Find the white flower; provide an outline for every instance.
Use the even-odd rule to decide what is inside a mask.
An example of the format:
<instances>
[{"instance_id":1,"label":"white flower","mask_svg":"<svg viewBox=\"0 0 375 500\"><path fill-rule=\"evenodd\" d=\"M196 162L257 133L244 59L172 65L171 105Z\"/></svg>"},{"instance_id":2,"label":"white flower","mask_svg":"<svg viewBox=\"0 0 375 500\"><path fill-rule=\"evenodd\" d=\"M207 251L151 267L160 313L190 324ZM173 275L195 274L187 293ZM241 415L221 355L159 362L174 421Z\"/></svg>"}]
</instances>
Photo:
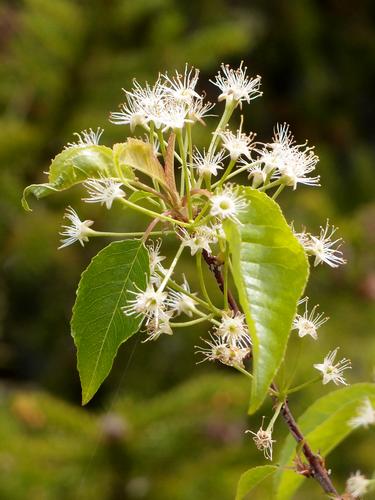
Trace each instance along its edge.
<instances>
[{"instance_id":1,"label":"white flower","mask_svg":"<svg viewBox=\"0 0 375 500\"><path fill-rule=\"evenodd\" d=\"M228 344L218 337L214 337L210 334L210 340L202 339L208 347L202 347L196 346L196 348L200 350L195 351L195 354L202 354L205 358L201 361L218 361L225 365L233 367L238 366L244 368L244 359L250 354L250 347L229 346Z\"/></svg>"},{"instance_id":2,"label":"white flower","mask_svg":"<svg viewBox=\"0 0 375 500\"><path fill-rule=\"evenodd\" d=\"M308 312L307 305L308 300L305 300L305 311L303 315L297 314L293 322L292 329L298 330L298 336L303 337L309 335L316 340L318 339L317 332L318 328L324 324L330 318L324 317L324 313L315 314L318 307L316 304L312 309L310 313Z\"/></svg>"},{"instance_id":3,"label":"white flower","mask_svg":"<svg viewBox=\"0 0 375 500\"><path fill-rule=\"evenodd\" d=\"M90 203L100 203L101 205L105 204L107 209L111 209L114 200L125 197L125 192L121 189L122 183L109 178L101 178L99 179L90 179L84 182L83 186L87 189L89 196L88 198L83 198L83 201Z\"/></svg>"},{"instance_id":4,"label":"white flower","mask_svg":"<svg viewBox=\"0 0 375 500\"><path fill-rule=\"evenodd\" d=\"M148 252L149 256L150 270L150 274L153 275L158 271L165 272L165 270L161 264L162 261L166 259L166 257L160 255L160 249L163 241L159 240L150 242L150 243L147 247Z\"/></svg>"},{"instance_id":5,"label":"white flower","mask_svg":"<svg viewBox=\"0 0 375 500\"><path fill-rule=\"evenodd\" d=\"M167 297L167 293L154 289L154 286L150 282L145 291L139 290L138 292L130 291L136 298L127 301L129 303L121 308L125 315L129 316L133 315L135 316L146 315L148 324L153 318L155 321L155 325L157 325L161 316L165 310L166 301Z\"/></svg>"},{"instance_id":6,"label":"white flower","mask_svg":"<svg viewBox=\"0 0 375 500\"><path fill-rule=\"evenodd\" d=\"M265 168L261 166L258 162L253 163L255 164L250 164L246 161L243 162L244 165L248 165L249 179L252 179L252 187L255 188L259 187L260 185L264 184L265 181L268 173Z\"/></svg>"},{"instance_id":7,"label":"white flower","mask_svg":"<svg viewBox=\"0 0 375 500\"><path fill-rule=\"evenodd\" d=\"M229 151L230 157L232 161L237 161L240 156L250 157L250 146L256 135L257 134L251 133L247 135L241 132L241 129L237 130L236 134L232 134L234 133L228 129L218 134L221 138L223 143L223 147Z\"/></svg>"},{"instance_id":8,"label":"white flower","mask_svg":"<svg viewBox=\"0 0 375 500\"><path fill-rule=\"evenodd\" d=\"M142 342L146 342L152 340L157 340L162 334L173 335L173 331L170 325L170 320L173 314L173 311L161 311L158 317L154 316L146 325L146 330L148 337Z\"/></svg>"},{"instance_id":9,"label":"white flower","mask_svg":"<svg viewBox=\"0 0 375 500\"><path fill-rule=\"evenodd\" d=\"M64 148L67 149L73 147L81 147L93 145L98 145L99 141L104 129L98 127L96 131L94 131L90 128L89 130L84 130L79 133L73 133L78 139L78 141L69 143Z\"/></svg>"},{"instance_id":10,"label":"white flower","mask_svg":"<svg viewBox=\"0 0 375 500\"><path fill-rule=\"evenodd\" d=\"M143 88L135 79L133 82L133 89L129 91L124 90L127 96L129 117L133 112L133 121L128 123L133 124L133 129L136 124L143 125L152 121L154 122L156 127L159 128L161 124L160 118L164 111L165 90L158 79L152 88L147 82Z\"/></svg>"},{"instance_id":11,"label":"white flower","mask_svg":"<svg viewBox=\"0 0 375 500\"><path fill-rule=\"evenodd\" d=\"M210 245L217 243L217 237L216 228L214 229L207 226L201 226L196 229L194 233L190 234L185 230L181 231L183 241L185 246L189 247L193 257L198 251L203 250L208 251L206 252L211 253Z\"/></svg>"},{"instance_id":12,"label":"white flower","mask_svg":"<svg viewBox=\"0 0 375 500\"><path fill-rule=\"evenodd\" d=\"M191 165L192 167L197 169L198 173L201 175L212 175L217 176L218 170L223 168L222 163L226 153L222 150L216 154L206 153L204 150L203 155L197 148L194 153L192 158L193 162Z\"/></svg>"},{"instance_id":13,"label":"white flower","mask_svg":"<svg viewBox=\"0 0 375 500\"><path fill-rule=\"evenodd\" d=\"M236 315L223 314L219 326L215 327L214 333L218 336L223 338L223 340L233 347L239 346L245 348L251 346L251 341L248 330L245 320L245 315L240 313L234 314Z\"/></svg>"},{"instance_id":14,"label":"white flower","mask_svg":"<svg viewBox=\"0 0 375 500\"><path fill-rule=\"evenodd\" d=\"M263 420L261 427L256 433L250 430L245 431L245 433L249 433L253 435L253 439L257 448L264 453L265 458L272 461L273 449L273 443L277 441L272 439L272 430L263 430Z\"/></svg>"},{"instance_id":15,"label":"white flower","mask_svg":"<svg viewBox=\"0 0 375 500\"><path fill-rule=\"evenodd\" d=\"M289 129L289 125L285 124L281 125L277 124L274 134L273 143L267 144L261 152L258 161L262 163L265 167L266 171L273 172L273 178L277 179L280 178L285 185L290 186L296 189L298 183L313 186L319 186L320 176L310 177L308 176L315 168L319 160L318 155L315 155L313 147L307 147L306 144L297 145Z\"/></svg>"},{"instance_id":16,"label":"white flower","mask_svg":"<svg viewBox=\"0 0 375 500\"><path fill-rule=\"evenodd\" d=\"M214 104L210 103L211 102L204 103L203 99L196 99L188 106L188 117L190 121L194 123L198 121L199 122L204 125L203 118L207 117L216 116L208 113L214 108Z\"/></svg>"},{"instance_id":17,"label":"white flower","mask_svg":"<svg viewBox=\"0 0 375 500\"><path fill-rule=\"evenodd\" d=\"M196 309L196 301L190 296L182 292L177 291L170 289L169 293L169 297L167 301L169 307L178 315L183 313L190 317L191 317ZM190 287L184 275L182 287L186 292L190 293Z\"/></svg>"},{"instance_id":18,"label":"white flower","mask_svg":"<svg viewBox=\"0 0 375 500\"><path fill-rule=\"evenodd\" d=\"M375 409L372 404L369 398L367 396L358 408L357 415L350 420L349 421L349 425L353 428L357 428L362 426L366 428L370 425L375 425Z\"/></svg>"},{"instance_id":19,"label":"white flower","mask_svg":"<svg viewBox=\"0 0 375 500\"><path fill-rule=\"evenodd\" d=\"M292 222L290 225L291 228L294 235L298 240L305 250L307 250L309 242L310 242L310 237L305 228L303 226L302 232L298 233L295 229L294 227L294 223Z\"/></svg>"},{"instance_id":20,"label":"white flower","mask_svg":"<svg viewBox=\"0 0 375 500\"><path fill-rule=\"evenodd\" d=\"M263 94L259 90L261 82L261 77L257 76L254 78L250 78L247 74L246 76L247 67L243 67L243 62L241 62L240 67L235 70L226 65L222 64L221 67L222 74L220 70L214 80L209 80L220 89L221 93L218 98L219 101L225 100L229 102L235 101L236 103L244 101L249 102Z\"/></svg>"},{"instance_id":21,"label":"white flower","mask_svg":"<svg viewBox=\"0 0 375 500\"><path fill-rule=\"evenodd\" d=\"M334 268L346 263L342 256L343 254L339 249L343 238L339 238L332 241L332 238L337 229L333 226L329 227L329 221L327 220L325 228L321 227L320 235L318 236L309 235L309 239L304 245L307 252L311 255L315 256L314 266L316 266L323 262Z\"/></svg>"},{"instance_id":22,"label":"white flower","mask_svg":"<svg viewBox=\"0 0 375 500\"><path fill-rule=\"evenodd\" d=\"M148 121L148 117L144 108L141 102L138 101L132 96L127 93L126 98L127 102L120 105L120 112L110 112L110 122L117 125L129 124L132 133L137 125L145 127Z\"/></svg>"},{"instance_id":23,"label":"white flower","mask_svg":"<svg viewBox=\"0 0 375 500\"><path fill-rule=\"evenodd\" d=\"M95 232L89 228L93 225L93 221L89 220L81 221L73 208L69 207L65 211L64 217L70 221L71 225L67 226L62 226L64 230L59 234L65 237L64 239L60 240L63 244L58 248L60 249L79 241L83 247L85 242L89 241L89 236Z\"/></svg>"},{"instance_id":24,"label":"white flower","mask_svg":"<svg viewBox=\"0 0 375 500\"><path fill-rule=\"evenodd\" d=\"M201 99L201 97L195 90L196 85L198 81L199 75L199 70L192 67L193 68L188 69L188 65L186 63L184 74L180 75L177 70L174 77L170 78L166 72L162 77L166 83L163 86L165 92L171 94L175 100L180 101L186 104L190 104L194 98Z\"/></svg>"},{"instance_id":25,"label":"white flower","mask_svg":"<svg viewBox=\"0 0 375 500\"><path fill-rule=\"evenodd\" d=\"M334 350L329 352L325 358L322 364L314 364L313 367L322 372L323 376L323 383L324 385L332 381L336 385L342 384L344 385L348 385L345 379L342 375L345 370L351 368L351 363L349 359L344 358L336 364L333 364L339 348L337 348Z\"/></svg>"},{"instance_id":26,"label":"white flower","mask_svg":"<svg viewBox=\"0 0 375 500\"><path fill-rule=\"evenodd\" d=\"M357 470L356 474L350 476L346 483L346 491L353 499L361 497L367 492L369 485L371 481L368 479Z\"/></svg>"},{"instance_id":27,"label":"white flower","mask_svg":"<svg viewBox=\"0 0 375 500\"><path fill-rule=\"evenodd\" d=\"M187 105L183 102L172 100L174 99L169 98L164 100L163 106L158 116L154 117L163 125L163 132L169 129L175 130L176 129L182 129L187 122L192 122L192 120L188 118L188 109Z\"/></svg>"},{"instance_id":28,"label":"white flower","mask_svg":"<svg viewBox=\"0 0 375 500\"><path fill-rule=\"evenodd\" d=\"M210 198L211 208L211 215L218 217L220 219L230 219L239 224L241 224L237 216L244 210L245 210L248 204L244 197L237 194L235 188L228 184L223 190L214 195Z\"/></svg>"}]
</instances>

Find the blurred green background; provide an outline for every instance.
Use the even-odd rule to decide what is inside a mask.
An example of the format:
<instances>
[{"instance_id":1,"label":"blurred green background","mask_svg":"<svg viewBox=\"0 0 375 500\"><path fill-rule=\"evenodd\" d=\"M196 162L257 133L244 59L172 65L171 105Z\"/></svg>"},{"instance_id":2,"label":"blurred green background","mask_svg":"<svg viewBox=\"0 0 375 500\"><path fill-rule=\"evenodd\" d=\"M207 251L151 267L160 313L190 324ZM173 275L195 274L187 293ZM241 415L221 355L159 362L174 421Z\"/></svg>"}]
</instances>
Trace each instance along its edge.
<instances>
[{"instance_id":1,"label":"blurred green background","mask_svg":"<svg viewBox=\"0 0 375 500\"><path fill-rule=\"evenodd\" d=\"M310 379L313 362L319 362L327 351L340 345L342 354L352 359L351 383L373 379L375 350L375 202L374 84L375 78L375 5L373 1L195 0L2 0L0 4L0 187L0 258L0 499L8 500L92 499L219 500L233 499L238 475L251 466L266 462L243 431L260 427L261 416L246 417L249 388L247 382L229 370L209 364L195 364L194 347L205 332L199 328L143 345L139 334L121 348L112 373L90 405L82 410L74 347L69 332L69 319L80 274L105 241L92 241L83 249L78 246L58 251L58 233L65 206L72 204L84 218L95 219L97 229L141 230L139 218L115 209L108 215L100 207L82 206L79 188L33 204L33 214L26 214L19 203L24 185L44 181L50 160L72 137L71 133L90 127L104 126L103 142L123 141L129 129L108 124L108 115L123 100L122 87L129 88L132 78L154 80L159 71L182 69L186 61L201 69L200 87L213 102L218 94L209 81L223 61L236 66L243 58L251 74L262 74L264 96L245 109L245 129L257 131L259 140L269 141L274 123L288 121L299 143L308 138L320 157L321 189L302 188L279 197L289 219L316 232L327 217L340 228L348 264L337 271L321 267L313 271L307 294L332 318L322 329L318 345L311 338L292 339L288 359L298 364L298 381ZM349 473L358 469L368 475L374 471L375 432L358 431L328 458L336 480L341 487ZM318 396L330 390L316 385L291 399L291 405L298 415ZM319 490L311 480L295 497L306 500L320 498ZM276 454L285 432L282 422L277 428ZM269 487L251 498L272 499ZM209 132L209 126L197 137L200 143ZM260 413L270 415L269 406Z\"/></svg>"}]
</instances>

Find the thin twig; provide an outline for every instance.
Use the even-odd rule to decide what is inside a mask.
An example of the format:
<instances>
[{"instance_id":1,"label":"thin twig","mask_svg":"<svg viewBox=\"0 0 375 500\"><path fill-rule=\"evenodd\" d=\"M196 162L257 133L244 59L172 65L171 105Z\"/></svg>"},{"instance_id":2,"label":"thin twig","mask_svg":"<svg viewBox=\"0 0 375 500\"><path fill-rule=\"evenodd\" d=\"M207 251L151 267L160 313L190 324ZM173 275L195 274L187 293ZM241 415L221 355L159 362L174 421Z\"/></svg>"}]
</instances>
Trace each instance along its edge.
<instances>
[{"instance_id":1,"label":"thin twig","mask_svg":"<svg viewBox=\"0 0 375 500\"><path fill-rule=\"evenodd\" d=\"M283 403L282 408L280 413L295 440L302 445L302 450L304 455L310 466L311 476L315 478L326 493L338 499L342 498L337 491L332 482L323 460L321 456L313 452L302 433L295 420L289 407L287 399ZM203 250L203 256L209 268L214 275L221 291L223 292L224 286L223 276L221 270L221 265L216 257L209 254ZM241 312L230 290L228 290L228 301L231 308L235 313ZM278 393L277 386L273 383L271 389ZM278 402L277 398L273 395L273 399Z\"/></svg>"}]
</instances>

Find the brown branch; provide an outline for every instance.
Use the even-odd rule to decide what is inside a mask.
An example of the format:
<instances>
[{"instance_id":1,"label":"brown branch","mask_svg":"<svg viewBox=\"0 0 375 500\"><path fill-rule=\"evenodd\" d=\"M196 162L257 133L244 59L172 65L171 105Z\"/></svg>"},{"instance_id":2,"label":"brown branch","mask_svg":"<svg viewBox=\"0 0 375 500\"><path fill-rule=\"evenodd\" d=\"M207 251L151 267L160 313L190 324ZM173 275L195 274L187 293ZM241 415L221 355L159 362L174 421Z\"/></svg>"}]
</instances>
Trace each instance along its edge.
<instances>
[{"instance_id":1,"label":"brown branch","mask_svg":"<svg viewBox=\"0 0 375 500\"><path fill-rule=\"evenodd\" d=\"M221 271L221 264L218 260L217 257L210 254L204 249L202 252L203 257L207 264L211 272L213 273L221 291L224 293L224 280L223 275ZM231 308L236 314L240 312L240 310L230 290L228 290L228 302Z\"/></svg>"},{"instance_id":2,"label":"brown branch","mask_svg":"<svg viewBox=\"0 0 375 500\"><path fill-rule=\"evenodd\" d=\"M311 476L318 481L324 492L338 499L342 498L337 491L334 486L321 456L314 453L306 441L291 412L286 398L283 405L280 413L285 422L288 427L290 432L299 445L301 444L303 453L308 462ZM224 281L221 269L221 264L217 257L211 255L203 250L203 256L210 270L214 275L219 287L222 292L224 291ZM228 301L232 310L236 313L241 312L232 293L228 290ZM278 392L275 383L270 386L276 392Z\"/></svg>"}]
</instances>

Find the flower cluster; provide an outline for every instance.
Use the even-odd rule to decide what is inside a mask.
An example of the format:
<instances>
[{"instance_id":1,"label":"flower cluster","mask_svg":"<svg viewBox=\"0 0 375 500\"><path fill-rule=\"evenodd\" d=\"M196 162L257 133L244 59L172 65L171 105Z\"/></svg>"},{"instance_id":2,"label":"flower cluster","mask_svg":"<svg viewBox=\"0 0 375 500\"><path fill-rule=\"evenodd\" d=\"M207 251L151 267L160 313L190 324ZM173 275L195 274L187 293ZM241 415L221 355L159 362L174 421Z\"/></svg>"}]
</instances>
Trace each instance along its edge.
<instances>
[{"instance_id":1,"label":"flower cluster","mask_svg":"<svg viewBox=\"0 0 375 500\"><path fill-rule=\"evenodd\" d=\"M118 304L125 316L136 318L144 325L147 340L156 340L162 335L171 335L180 328L193 328L203 322L211 326L208 338L195 351L206 361L217 361L251 378L258 376L249 372L252 356L256 368L260 350L266 351L256 329L271 330L268 324L286 323L285 318L263 324L262 314L268 318L267 307L275 312L279 305L273 303L272 288L274 277L269 261L284 245L283 236L275 235L272 217L261 213L258 203L274 207L268 196L275 200L286 187L295 190L301 185L312 187L320 186L320 176L315 173L319 159L312 146L295 140L288 124L276 124L271 142L257 142L255 132L244 132L242 116L239 127L231 129L230 120L235 110L261 96L261 77L249 77L243 63L235 70L224 64L212 82L220 91L218 102L224 101L222 115L207 144L197 147L193 140L195 127L209 117L214 106L199 91L199 70L185 66L183 73L160 74L154 84L134 82L130 90L124 90L125 100L117 111L110 114L112 124L129 126L131 133L140 128L143 139L132 138L110 150L98 144L104 130L85 130L77 135L77 142L67 143L65 155L78 155L85 147L94 158L89 177L76 158L72 163L71 170L86 191L83 202L99 204L109 210L119 205L150 218L150 223L143 231L123 233L103 232L92 229L93 220L82 220L70 206L64 216L70 223L63 226L60 249L78 241L82 246L92 237L140 238L138 248L147 249L149 262L143 285L136 281L126 292L125 303ZM334 268L346 262L341 249L342 239L336 237L336 228L327 222L318 235L291 229L283 222L290 244L290 249L297 249L305 265L305 255L313 258L314 267L322 263ZM262 425L258 431L247 431L267 459L273 460L273 426L279 414L286 416L287 394L298 391L308 383L290 389L269 381L268 390L275 402L275 411L266 429ZM307 297L299 302L305 308L286 324L301 337L309 336L318 341L318 330L329 320L315 305L309 311ZM348 385L344 373L352 365L346 357L336 363L338 348L328 353L323 362L314 365L323 384ZM228 288L242 279L235 274L237 263L247 251L250 255L259 252L259 259L241 271L250 274L254 289L249 311L240 309L244 293L239 284L237 294ZM346 423L351 429L375 425L375 410L370 398L364 398L353 417ZM347 495L360 496L368 489L369 481L358 472L347 481ZM183 269L182 282L175 280L177 266L183 253L195 258L195 273L189 281L189 266ZM174 235L180 247L170 261L161 252L162 238ZM205 261L223 294L221 298L210 294L206 275L202 267ZM238 229L238 241L250 245L241 245L241 256L237 261L229 236L236 242ZM269 270L269 300L263 299L264 275ZM263 310L248 326L247 320L256 308ZM250 186L240 186L234 181L242 174ZM253 353L249 327L258 347ZM299 288L290 305L292 311L298 299ZM262 239L265 233L271 236L264 245ZM284 259L276 264L287 269ZM291 285L286 278L285 290ZM248 224L254 214L255 223Z\"/></svg>"}]
</instances>

